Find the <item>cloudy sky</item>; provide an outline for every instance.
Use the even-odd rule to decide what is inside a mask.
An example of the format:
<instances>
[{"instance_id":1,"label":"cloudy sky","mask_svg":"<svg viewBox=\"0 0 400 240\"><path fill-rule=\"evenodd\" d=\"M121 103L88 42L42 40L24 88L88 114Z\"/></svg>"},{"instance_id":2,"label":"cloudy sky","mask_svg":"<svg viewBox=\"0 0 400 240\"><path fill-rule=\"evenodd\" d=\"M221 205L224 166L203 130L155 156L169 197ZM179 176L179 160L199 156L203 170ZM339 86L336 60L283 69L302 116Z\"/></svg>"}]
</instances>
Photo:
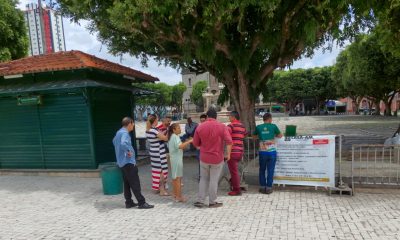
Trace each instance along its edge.
<instances>
[{"instance_id":1,"label":"cloudy sky","mask_svg":"<svg viewBox=\"0 0 400 240\"><path fill-rule=\"evenodd\" d=\"M97 39L96 34L91 34L85 27L88 23L83 21L78 25L69 21L69 19L64 19L64 29L66 46L67 50L79 50L101 58L127 66L159 78L161 82L164 82L171 85L179 83L181 80L181 76L178 71L172 68L163 66L152 60L148 63L148 67L141 67L140 60L125 54L122 58L114 56L108 53L107 46L101 44ZM308 68L333 65L340 50L339 48L335 48L330 52L323 53L322 50L317 50L312 58L304 58L295 62L291 68ZM37 1L27 0L20 0L19 8L25 10L26 4L33 2L37 3Z\"/></svg>"}]
</instances>

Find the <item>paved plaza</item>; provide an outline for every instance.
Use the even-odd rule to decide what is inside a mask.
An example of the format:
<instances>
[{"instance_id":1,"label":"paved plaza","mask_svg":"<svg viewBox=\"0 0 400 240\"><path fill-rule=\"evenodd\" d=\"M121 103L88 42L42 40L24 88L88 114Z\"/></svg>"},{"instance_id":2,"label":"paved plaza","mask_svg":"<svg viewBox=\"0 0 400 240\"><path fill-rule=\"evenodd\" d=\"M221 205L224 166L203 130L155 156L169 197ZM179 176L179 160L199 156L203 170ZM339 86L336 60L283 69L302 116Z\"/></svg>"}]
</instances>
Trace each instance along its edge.
<instances>
[{"instance_id":1,"label":"paved plaza","mask_svg":"<svg viewBox=\"0 0 400 240\"><path fill-rule=\"evenodd\" d=\"M356 196L328 196L325 191L305 190L277 190L271 195L258 194L256 186L251 187L247 193L237 197L226 196L227 189L224 181L219 192L219 200L225 204L222 208L212 209L200 209L193 207L197 188L197 163L193 158L185 161L184 193L190 198L187 204L176 203L169 197L160 197L150 191L150 166L146 165L139 168L143 191L149 203L156 205L154 209L147 210L133 209L124 209L123 195L107 196L102 194L100 178L47 177L41 176L0 176L0 239L400 239L400 190L358 190Z\"/></svg>"},{"instance_id":2,"label":"paved plaza","mask_svg":"<svg viewBox=\"0 0 400 240\"><path fill-rule=\"evenodd\" d=\"M250 186L248 192L236 197L227 196L228 187L225 181L220 182L219 200L225 204L222 208L212 209L199 209L194 207L198 185L197 180L197 161L190 157L185 159L184 168L184 192L189 199L187 203L175 203L171 197L161 197L151 192L151 171L149 165L141 166L139 171L143 192L149 203L157 205L152 210L124 209L123 195L107 196L102 194L101 182L99 178L51 177L41 176L0 176L0 239L400 239L400 189L357 189L355 196L328 196L324 189L313 190L301 188L289 188L279 189L270 195L259 194L255 185ZM370 117L366 116L338 116L292 117L277 115L274 120L282 130L288 124L297 125L298 134L344 134L348 136L371 136L384 138L393 134L399 123L399 118ZM247 182L255 183L257 168L257 163L250 163L252 170L247 176ZM138 136L144 133L143 123L137 123Z\"/></svg>"}]
</instances>

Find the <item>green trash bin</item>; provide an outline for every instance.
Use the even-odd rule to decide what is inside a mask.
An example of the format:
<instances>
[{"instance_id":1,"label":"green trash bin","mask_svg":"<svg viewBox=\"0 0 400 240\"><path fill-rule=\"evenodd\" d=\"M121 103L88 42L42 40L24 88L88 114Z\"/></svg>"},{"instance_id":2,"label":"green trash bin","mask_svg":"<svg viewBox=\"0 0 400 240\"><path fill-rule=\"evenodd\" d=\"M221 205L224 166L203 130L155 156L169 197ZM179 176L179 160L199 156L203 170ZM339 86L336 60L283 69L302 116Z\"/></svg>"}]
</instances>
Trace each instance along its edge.
<instances>
[{"instance_id":1,"label":"green trash bin","mask_svg":"<svg viewBox=\"0 0 400 240\"><path fill-rule=\"evenodd\" d=\"M286 125L285 136L287 137L296 136L296 130L297 126L295 125Z\"/></svg>"},{"instance_id":2,"label":"green trash bin","mask_svg":"<svg viewBox=\"0 0 400 240\"><path fill-rule=\"evenodd\" d=\"M106 166L103 165L102 169L101 167L101 176L103 189L103 193L106 195L114 195L121 194L123 191L123 184L122 173L119 167L115 164L114 165L114 166L110 165Z\"/></svg>"},{"instance_id":3,"label":"green trash bin","mask_svg":"<svg viewBox=\"0 0 400 240\"><path fill-rule=\"evenodd\" d=\"M104 167L117 166L117 163L115 162L102 162L104 163L100 163L98 166L98 167L100 170L104 168Z\"/></svg>"}]
</instances>

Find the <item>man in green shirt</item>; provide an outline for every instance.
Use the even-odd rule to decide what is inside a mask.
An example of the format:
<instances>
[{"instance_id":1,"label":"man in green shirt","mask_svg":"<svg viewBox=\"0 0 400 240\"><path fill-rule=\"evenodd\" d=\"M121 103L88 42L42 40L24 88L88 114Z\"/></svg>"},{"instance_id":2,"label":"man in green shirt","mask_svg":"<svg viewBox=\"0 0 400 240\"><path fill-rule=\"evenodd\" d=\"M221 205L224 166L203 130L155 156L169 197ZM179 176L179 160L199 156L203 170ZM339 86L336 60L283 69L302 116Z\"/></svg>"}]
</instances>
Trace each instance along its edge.
<instances>
[{"instance_id":1,"label":"man in green shirt","mask_svg":"<svg viewBox=\"0 0 400 240\"><path fill-rule=\"evenodd\" d=\"M272 189L274 172L276 161L277 156L276 149L275 137L280 138L283 136L279 129L276 125L272 123L272 117L270 113L265 113L263 116L264 123L257 126L253 134L253 138L259 138L259 182L261 187L259 192L268 194L272 193Z\"/></svg>"}]
</instances>

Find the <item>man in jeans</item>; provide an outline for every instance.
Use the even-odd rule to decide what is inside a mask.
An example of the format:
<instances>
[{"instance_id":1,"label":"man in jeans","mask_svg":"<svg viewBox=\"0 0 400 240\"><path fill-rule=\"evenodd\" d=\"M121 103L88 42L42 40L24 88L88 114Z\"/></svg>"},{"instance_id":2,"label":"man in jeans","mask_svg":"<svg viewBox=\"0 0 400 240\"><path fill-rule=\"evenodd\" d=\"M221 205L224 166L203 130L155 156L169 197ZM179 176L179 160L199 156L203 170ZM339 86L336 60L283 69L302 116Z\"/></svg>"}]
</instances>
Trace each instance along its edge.
<instances>
[{"instance_id":1,"label":"man in jeans","mask_svg":"<svg viewBox=\"0 0 400 240\"><path fill-rule=\"evenodd\" d=\"M207 120L198 126L195 132L193 141L194 147L200 147L200 180L198 197L198 201L193 204L197 207L205 207L204 201L208 194L209 197L209 207L221 207L222 203L216 201L217 197L218 182L224 163L224 143L227 147L227 151L226 160L229 161L231 152L232 143L232 139L226 126L216 120L217 116L217 111L212 108L207 111Z\"/></svg>"},{"instance_id":2,"label":"man in jeans","mask_svg":"<svg viewBox=\"0 0 400 240\"><path fill-rule=\"evenodd\" d=\"M261 187L259 191L265 194L271 194L272 192L273 179L276 161L277 155L276 150L275 137L281 138L282 135L279 129L276 125L272 123L272 117L270 113L265 113L263 116L264 123L257 126L254 132L253 137L259 139L259 182ZM265 177L267 172L267 178Z\"/></svg>"},{"instance_id":3,"label":"man in jeans","mask_svg":"<svg viewBox=\"0 0 400 240\"><path fill-rule=\"evenodd\" d=\"M131 139L129 132L133 131L134 127L134 123L131 117L125 117L122 121L122 127L116 134L113 141L117 163L120 168L122 172L124 185L124 190L125 204L126 208L130 208L138 206L139 209L147 209L155 207L146 203L145 199L141 193L140 180L138 174L138 169L136 165L135 154L134 150L132 146ZM131 189L138 202L138 204L133 202L132 198Z\"/></svg>"}]
</instances>

